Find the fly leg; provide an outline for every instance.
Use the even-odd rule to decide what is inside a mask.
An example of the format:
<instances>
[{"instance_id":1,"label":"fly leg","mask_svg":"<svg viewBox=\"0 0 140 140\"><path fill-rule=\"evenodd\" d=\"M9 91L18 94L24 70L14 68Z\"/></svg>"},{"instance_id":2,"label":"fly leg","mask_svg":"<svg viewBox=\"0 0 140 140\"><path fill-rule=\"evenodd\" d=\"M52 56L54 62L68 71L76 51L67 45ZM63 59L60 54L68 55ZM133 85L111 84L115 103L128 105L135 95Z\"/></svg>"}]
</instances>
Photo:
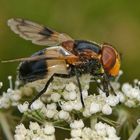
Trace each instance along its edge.
<instances>
[{"instance_id":1,"label":"fly leg","mask_svg":"<svg viewBox=\"0 0 140 140\"><path fill-rule=\"evenodd\" d=\"M109 96L109 80L105 72L103 75L103 82L102 80L103 84L102 82L103 86L103 89L107 96Z\"/></svg>"},{"instance_id":2,"label":"fly leg","mask_svg":"<svg viewBox=\"0 0 140 140\"><path fill-rule=\"evenodd\" d=\"M100 86L100 85L97 80L96 78L92 79L95 80L96 84L99 90L100 89L102 92L103 90Z\"/></svg>"},{"instance_id":3,"label":"fly leg","mask_svg":"<svg viewBox=\"0 0 140 140\"><path fill-rule=\"evenodd\" d=\"M74 68L77 81L79 89L80 94L80 98L83 108L85 107L85 106L82 93L82 89L81 84L79 79L79 75L77 70L78 69Z\"/></svg>"},{"instance_id":4,"label":"fly leg","mask_svg":"<svg viewBox=\"0 0 140 140\"><path fill-rule=\"evenodd\" d=\"M103 87L104 91L108 97L109 95L109 86L111 91L115 96L116 94L111 84L110 83L109 79L106 73L104 73L103 78Z\"/></svg>"},{"instance_id":5,"label":"fly leg","mask_svg":"<svg viewBox=\"0 0 140 140\"><path fill-rule=\"evenodd\" d=\"M44 88L29 102L29 104L28 108L31 108L32 103L40 97L47 89L49 85L52 81L53 80L53 76L51 76L49 80L47 82Z\"/></svg>"}]
</instances>

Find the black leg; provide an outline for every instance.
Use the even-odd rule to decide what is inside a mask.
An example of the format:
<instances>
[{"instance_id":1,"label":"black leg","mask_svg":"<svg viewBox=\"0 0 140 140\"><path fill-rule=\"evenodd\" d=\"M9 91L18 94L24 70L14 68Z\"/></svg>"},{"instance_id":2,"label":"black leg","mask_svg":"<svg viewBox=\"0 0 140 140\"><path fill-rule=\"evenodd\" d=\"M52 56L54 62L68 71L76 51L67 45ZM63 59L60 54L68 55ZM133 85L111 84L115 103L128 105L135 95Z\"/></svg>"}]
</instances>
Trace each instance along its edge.
<instances>
[{"instance_id":1,"label":"black leg","mask_svg":"<svg viewBox=\"0 0 140 140\"><path fill-rule=\"evenodd\" d=\"M109 85L111 90L114 95L117 95L112 86L109 81Z\"/></svg>"},{"instance_id":2,"label":"black leg","mask_svg":"<svg viewBox=\"0 0 140 140\"><path fill-rule=\"evenodd\" d=\"M100 86L97 80L95 79L97 78L92 79L95 80L97 86L102 92L103 90Z\"/></svg>"},{"instance_id":3,"label":"black leg","mask_svg":"<svg viewBox=\"0 0 140 140\"><path fill-rule=\"evenodd\" d=\"M83 107L85 107L85 106L82 94L82 89L81 85L77 71L76 67L74 70L75 70L75 74L76 76L79 89L81 102Z\"/></svg>"},{"instance_id":4,"label":"black leg","mask_svg":"<svg viewBox=\"0 0 140 140\"><path fill-rule=\"evenodd\" d=\"M103 89L107 96L109 96L109 87L107 86L109 86L108 82L109 84L109 80L106 74L107 73L104 73L103 78Z\"/></svg>"},{"instance_id":5,"label":"black leg","mask_svg":"<svg viewBox=\"0 0 140 140\"><path fill-rule=\"evenodd\" d=\"M110 89L115 96L116 94L111 84L110 83L109 79L106 73L104 73L103 78L103 87L104 91L107 95L108 97L109 95L109 86L110 88Z\"/></svg>"},{"instance_id":6,"label":"black leg","mask_svg":"<svg viewBox=\"0 0 140 140\"><path fill-rule=\"evenodd\" d=\"M47 82L44 88L31 100L29 104L29 109L31 107L32 103L40 97L47 89L49 85L52 81L53 79L53 75Z\"/></svg>"}]
</instances>

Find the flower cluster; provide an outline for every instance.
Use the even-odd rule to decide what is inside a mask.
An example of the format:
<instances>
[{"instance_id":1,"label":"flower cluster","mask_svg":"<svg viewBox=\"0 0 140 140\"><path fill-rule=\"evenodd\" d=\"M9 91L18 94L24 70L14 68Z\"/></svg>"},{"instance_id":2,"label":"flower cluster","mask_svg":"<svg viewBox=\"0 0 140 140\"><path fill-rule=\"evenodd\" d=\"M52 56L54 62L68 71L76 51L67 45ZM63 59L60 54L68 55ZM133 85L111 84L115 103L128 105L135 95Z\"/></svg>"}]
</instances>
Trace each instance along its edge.
<instances>
[{"instance_id":1,"label":"flower cluster","mask_svg":"<svg viewBox=\"0 0 140 140\"><path fill-rule=\"evenodd\" d=\"M87 74L80 77L80 81L82 88L82 94L84 101L85 107L83 108L80 97L80 94L75 77L67 78L54 77L54 80L50 84L47 90L40 98L33 102L29 110L29 102L27 101L28 97L31 100L35 93L33 89L34 87L38 93L43 88L46 83L46 80L39 80L35 82L30 83L25 86L18 86L21 84L17 80L13 89L12 76L8 77L10 84L10 88L8 88L7 92L3 92L2 96L0 98L0 108L9 108L12 106L18 107L16 108L27 117L31 118L32 120L37 121L36 123L31 122L27 130L23 124L17 125L15 132L15 140L21 139L25 139L42 140L46 139L51 140L55 139L54 133L55 131L54 126L58 128L69 129L69 124L70 126L71 134L71 138L65 140L88 140L92 139L105 140L112 140L110 139L118 140L121 138L117 137L115 128L105 123L99 122L94 124L91 128L84 125L84 123L82 120L76 121L79 119L88 120L95 116L101 121L109 122L104 119L101 119L105 116L113 114L113 109L120 103L128 107L136 107L140 105L140 81L134 79L134 84L125 83L121 86L118 81L119 77L122 73L121 71L119 75L114 82L111 82L111 84L116 94L117 95L111 94L108 96L102 91L102 84L99 83L101 86L97 91L90 93L88 92L89 88L89 85L91 81L91 75ZM0 88L4 85L0 82ZM45 123L47 124L39 126L38 121L41 125ZM96 81L100 82L100 79Z\"/></svg>"},{"instance_id":2,"label":"flower cluster","mask_svg":"<svg viewBox=\"0 0 140 140\"><path fill-rule=\"evenodd\" d=\"M52 124L48 123L47 122L44 126L40 126L37 122L30 122L29 127L29 129L26 129L24 125L22 124L16 126L14 138L16 140L55 140L55 134L54 136L55 130L55 129Z\"/></svg>"},{"instance_id":3,"label":"flower cluster","mask_svg":"<svg viewBox=\"0 0 140 140\"><path fill-rule=\"evenodd\" d=\"M116 129L115 131L114 127L110 126L109 125L105 123L99 122L95 124L94 128L86 127L85 128L84 124L82 120L74 120L71 124L70 122L71 134L71 138L69 139L66 138L65 140L91 140L89 139L96 140L112 140L110 139L116 140L120 140L120 139L116 134ZM15 140L26 140L30 139L35 140L55 140L55 130L54 126L50 123L46 123L45 125L41 125L41 126L36 122L30 122L29 126L29 130L28 128L27 130L23 124L16 126L15 134L14 136Z\"/></svg>"},{"instance_id":4,"label":"flower cluster","mask_svg":"<svg viewBox=\"0 0 140 140\"><path fill-rule=\"evenodd\" d=\"M116 134L116 129L115 131L114 127L110 126L107 124L100 122L96 123L94 127L95 128L84 127L84 124L82 120L76 121L76 120L70 124L71 130L71 137L73 138L67 139L64 140L92 140L90 139L95 140L120 140L120 139Z\"/></svg>"},{"instance_id":5,"label":"flower cluster","mask_svg":"<svg viewBox=\"0 0 140 140\"><path fill-rule=\"evenodd\" d=\"M9 82L10 87L7 89L7 92L3 92L1 97L0 98L0 108L8 108L12 106L17 106L20 102L21 101L23 96L27 96L27 97L31 95L33 92L32 88L26 86L19 88L18 88L20 84L19 81L16 81L15 83L15 87L13 90L12 76L8 76ZM2 87L3 83L2 85L2 81L0 84L0 87Z\"/></svg>"},{"instance_id":6,"label":"flower cluster","mask_svg":"<svg viewBox=\"0 0 140 140\"><path fill-rule=\"evenodd\" d=\"M110 107L116 106L119 102L119 101L118 97L117 97L113 95L111 95L107 97L106 96L105 94L101 94L97 95L93 94L95 95L89 95L85 100L85 105L86 103L85 107L86 106L83 112L83 114L85 117L89 117L92 116L92 115L100 112L106 115L110 115L112 112L112 108Z\"/></svg>"},{"instance_id":7,"label":"flower cluster","mask_svg":"<svg viewBox=\"0 0 140 140\"><path fill-rule=\"evenodd\" d=\"M119 98L117 96L113 95L106 97L105 93L101 92L100 93L102 94L97 94L93 93L89 96L88 93L89 85L91 76L89 75L83 75L80 79L82 86L83 91L82 94L84 99L85 107L86 108L83 108L81 103L79 90L77 86L75 81L75 77L70 78L66 79L55 77L54 81L51 83L48 89L41 98L35 101L31 106L31 110L36 110L40 109L45 115L48 118L52 118L56 119L57 118L62 119L61 115L62 116L66 116L62 118L65 120L69 120L70 118L70 113L74 111L77 111L82 113L84 117L89 117L97 113L102 113L106 115L110 115L112 112L112 107L116 106L119 102ZM28 107L28 102L24 102L26 103L20 104L17 106L21 113L27 111ZM36 83L31 83L30 86L36 87L38 91L40 86L36 86ZM57 109L58 104L61 109L57 110ZM47 105L44 104L46 103Z\"/></svg>"},{"instance_id":8,"label":"flower cluster","mask_svg":"<svg viewBox=\"0 0 140 140\"><path fill-rule=\"evenodd\" d=\"M122 87L118 81L116 81L111 83L113 87L114 88L118 98L119 98L119 101L126 106L131 107L136 107L140 105L140 81L137 79L135 79L133 83L134 84L126 83L122 84Z\"/></svg>"},{"instance_id":9,"label":"flower cluster","mask_svg":"<svg viewBox=\"0 0 140 140\"><path fill-rule=\"evenodd\" d=\"M124 97L125 99L124 100L124 104L129 107L135 107L139 105L140 105L140 81L136 80L134 80L134 84L132 85L128 83L123 84L122 89L122 94L120 93L122 95L126 96Z\"/></svg>"}]
</instances>

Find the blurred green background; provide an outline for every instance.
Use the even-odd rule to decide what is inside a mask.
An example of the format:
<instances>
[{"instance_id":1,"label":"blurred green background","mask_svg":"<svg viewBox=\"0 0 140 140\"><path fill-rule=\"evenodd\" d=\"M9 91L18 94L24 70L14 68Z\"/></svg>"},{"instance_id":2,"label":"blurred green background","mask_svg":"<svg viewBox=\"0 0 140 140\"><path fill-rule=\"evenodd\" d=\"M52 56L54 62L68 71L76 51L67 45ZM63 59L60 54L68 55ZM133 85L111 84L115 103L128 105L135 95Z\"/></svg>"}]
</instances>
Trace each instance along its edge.
<instances>
[{"instance_id":1,"label":"blurred green background","mask_svg":"<svg viewBox=\"0 0 140 140\"><path fill-rule=\"evenodd\" d=\"M131 0L119 0L115 1L111 0L85 0L69 0L71 1L63 0L0 0L0 59L12 59L22 57L26 57L39 50L45 48L42 46L38 46L33 44L29 41L27 41L19 37L12 32L7 25L7 19L14 17L18 17L32 20L45 25L54 29L58 31L67 33L76 39L84 39L91 40L95 41L99 43L106 42L113 44L122 55L122 67L121 67L124 72L122 79L122 81L130 81L135 78L140 78L140 15L140 1L136 0L132 2ZM8 75L12 75L16 78L16 68L18 65L18 63L13 63L1 64L0 62L0 80L5 83Z\"/></svg>"}]
</instances>

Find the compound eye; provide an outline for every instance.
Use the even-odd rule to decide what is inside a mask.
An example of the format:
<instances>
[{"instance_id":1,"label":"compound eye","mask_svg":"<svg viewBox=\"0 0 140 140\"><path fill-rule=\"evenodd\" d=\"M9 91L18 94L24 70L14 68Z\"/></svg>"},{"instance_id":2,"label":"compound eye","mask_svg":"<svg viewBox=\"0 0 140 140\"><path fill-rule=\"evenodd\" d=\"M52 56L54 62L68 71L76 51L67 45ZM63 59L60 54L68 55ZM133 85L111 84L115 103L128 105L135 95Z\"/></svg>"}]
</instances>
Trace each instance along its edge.
<instances>
[{"instance_id":1,"label":"compound eye","mask_svg":"<svg viewBox=\"0 0 140 140\"><path fill-rule=\"evenodd\" d=\"M105 71L109 72L110 69L112 69L116 62L116 55L115 51L112 47L108 45L104 45L102 49L102 54L101 58L102 64L104 68Z\"/></svg>"}]
</instances>

